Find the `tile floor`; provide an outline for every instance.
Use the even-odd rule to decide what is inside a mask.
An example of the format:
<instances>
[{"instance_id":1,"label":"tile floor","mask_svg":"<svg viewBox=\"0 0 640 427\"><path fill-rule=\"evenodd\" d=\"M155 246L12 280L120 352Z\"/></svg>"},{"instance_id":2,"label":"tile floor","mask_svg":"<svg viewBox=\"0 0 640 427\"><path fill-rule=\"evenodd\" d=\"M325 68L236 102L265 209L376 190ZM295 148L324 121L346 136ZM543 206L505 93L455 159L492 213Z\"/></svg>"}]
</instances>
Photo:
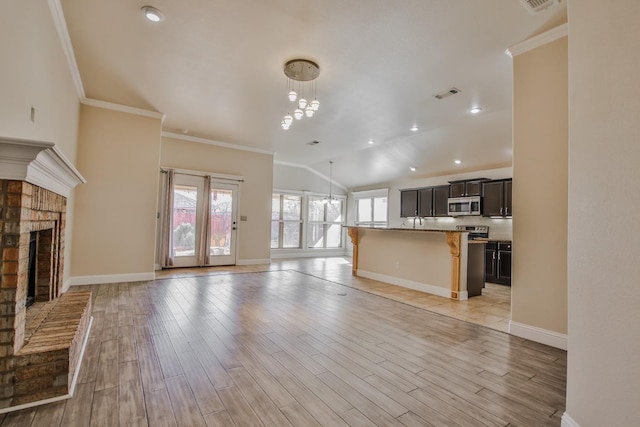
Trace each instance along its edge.
<instances>
[{"instance_id":1,"label":"tile floor","mask_svg":"<svg viewBox=\"0 0 640 427\"><path fill-rule=\"evenodd\" d=\"M480 296L473 297L466 301L454 301L450 299L413 290L369 279L351 276L351 257L329 257L320 258L276 259L269 264L242 266L224 266L218 267L169 269L156 272L156 279L213 275L222 274L285 270L293 270L331 281L338 284L354 288L413 306L508 333L508 327L510 319L510 302L511 288L507 286L487 283Z\"/></svg>"}]
</instances>

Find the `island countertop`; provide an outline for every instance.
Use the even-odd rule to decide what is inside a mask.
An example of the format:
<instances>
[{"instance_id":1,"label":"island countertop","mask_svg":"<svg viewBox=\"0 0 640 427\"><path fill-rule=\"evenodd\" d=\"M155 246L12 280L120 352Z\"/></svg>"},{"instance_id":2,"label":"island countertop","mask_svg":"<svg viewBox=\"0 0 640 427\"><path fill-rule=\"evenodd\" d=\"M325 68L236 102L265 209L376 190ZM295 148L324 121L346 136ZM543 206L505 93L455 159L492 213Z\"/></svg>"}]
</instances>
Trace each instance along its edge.
<instances>
[{"instance_id":1,"label":"island countertop","mask_svg":"<svg viewBox=\"0 0 640 427\"><path fill-rule=\"evenodd\" d=\"M428 232L451 233L469 233L465 230L431 229L420 228L394 227L377 227L357 226L353 226L347 225L346 228L352 228L366 230L394 231L399 231L422 232Z\"/></svg>"}]
</instances>

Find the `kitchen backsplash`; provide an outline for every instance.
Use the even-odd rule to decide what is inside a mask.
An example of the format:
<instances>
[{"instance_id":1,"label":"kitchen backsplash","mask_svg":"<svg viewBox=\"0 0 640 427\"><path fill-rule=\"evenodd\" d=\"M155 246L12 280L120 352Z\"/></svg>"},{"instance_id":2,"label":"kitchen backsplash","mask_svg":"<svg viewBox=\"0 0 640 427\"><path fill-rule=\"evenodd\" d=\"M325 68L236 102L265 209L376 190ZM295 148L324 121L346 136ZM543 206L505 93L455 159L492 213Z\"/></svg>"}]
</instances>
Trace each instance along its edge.
<instances>
[{"instance_id":1,"label":"kitchen backsplash","mask_svg":"<svg viewBox=\"0 0 640 427\"><path fill-rule=\"evenodd\" d=\"M472 216L470 217L458 217L454 218L450 217L438 218L423 218L421 226L419 219L415 221L415 228L425 229L454 230L457 225L476 225L489 226L489 238L493 240L512 240L512 219L490 218L479 216ZM413 228L414 223L413 218L402 218L400 222L397 226L402 227L403 223L405 228ZM395 226L390 224L390 228Z\"/></svg>"}]
</instances>

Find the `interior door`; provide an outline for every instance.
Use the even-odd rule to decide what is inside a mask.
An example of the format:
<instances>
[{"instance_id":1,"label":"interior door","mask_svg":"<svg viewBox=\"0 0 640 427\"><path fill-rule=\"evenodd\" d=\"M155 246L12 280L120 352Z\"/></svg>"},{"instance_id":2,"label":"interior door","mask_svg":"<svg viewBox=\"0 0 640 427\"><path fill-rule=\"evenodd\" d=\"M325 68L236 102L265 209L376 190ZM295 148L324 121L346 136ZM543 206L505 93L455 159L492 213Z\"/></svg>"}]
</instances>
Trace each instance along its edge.
<instances>
[{"instance_id":1,"label":"interior door","mask_svg":"<svg viewBox=\"0 0 640 427\"><path fill-rule=\"evenodd\" d=\"M238 184L217 182L214 180L211 184L211 191L209 197L209 201L211 209L210 222L211 229L209 247L209 265L234 265L236 261L237 214Z\"/></svg>"},{"instance_id":2,"label":"interior door","mask_svg":"<svg viewBox=\"0 0 640 427\"><path fill-rule=\"evenodd\" d=\"M172 225L173 235L173 244L172 251L174 255L174 267L189 267L198 265L197 255L200 249L200 242L198 237L202 226L202 219L204 183L203 178L187 175L175 174L174 185L173 221Z\"/></svg>"}]
</instances>

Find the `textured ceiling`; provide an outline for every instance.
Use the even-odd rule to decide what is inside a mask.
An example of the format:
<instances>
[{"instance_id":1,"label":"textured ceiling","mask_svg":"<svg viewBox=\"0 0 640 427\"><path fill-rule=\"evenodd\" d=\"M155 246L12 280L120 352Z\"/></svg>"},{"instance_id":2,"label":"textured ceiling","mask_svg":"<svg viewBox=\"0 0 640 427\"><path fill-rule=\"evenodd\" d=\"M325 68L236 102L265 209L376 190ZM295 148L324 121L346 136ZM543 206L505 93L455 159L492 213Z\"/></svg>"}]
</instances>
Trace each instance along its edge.
<instances>
[{"instance_id":1,"label":"textured ceiling","mask_svg":"<svg viewBox=\"0 0 640 427\"><path fill-rule=\"evenodd\" d=\"M512 61L504 52L506 48L566 20L564 4L533 16L516 0L348 0L289 1L285 0L148 0L61 0L86 97L165 113L164 131L180 133L188 129L188 135L275 152L276 161L307 165L327 175L329 159L334 161L333 175L337 182L352 188L415 176L430 176L511 165ZM293 110L286 97L287 85L283 70L285 61L299 57L314 60L321 66L316 93L321 106L315 117L295 122L287 132L279 127L283 116ZM147 3L161 10L167 19L156 25L144 20L140 8ZM463 92L439 101L432 95L454 86ZM482 113L473 117L467 110L476 105L483 107ZM416 133L409 130L414 123L420 128ZM306 144L314 139L321 143L313 146Z\"/></svg>"}]
</instances>

